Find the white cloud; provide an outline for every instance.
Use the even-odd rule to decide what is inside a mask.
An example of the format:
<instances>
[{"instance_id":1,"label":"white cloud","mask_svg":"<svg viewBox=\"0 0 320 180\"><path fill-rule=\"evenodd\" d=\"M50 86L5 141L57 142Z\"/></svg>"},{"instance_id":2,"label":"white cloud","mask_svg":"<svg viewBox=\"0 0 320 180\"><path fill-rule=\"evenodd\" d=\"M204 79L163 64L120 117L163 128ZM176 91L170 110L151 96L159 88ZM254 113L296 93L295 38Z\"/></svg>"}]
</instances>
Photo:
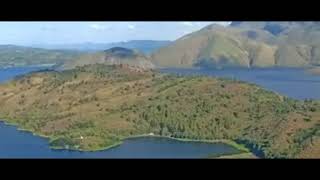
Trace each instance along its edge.
<instances>
[{"instance_id":1,"label":"white cloud","mask_svg":"<svg viewBox=\"0 0 320 180\"><path fill-rule=\"evenodd\" d=\"M104 30L108 28L107 26L99 24L92 24L91 23L90 28L97 30Z\"/></svg>"},{"instance_id":2,"label":"white cloud","mask_svg":"<svg viewBox=\"0 0 320 180\"><path fill-rule=\"evenodd\" d=\"M130 24L126 27L129 27L127 28L132 30L135 29L135 26L131 24Z\"/></svg>"},{"instance_id":3,"label":"white cloud","mask_svg":"<svg viewBox=\"0 0 320 180\"><path fill-rule=\"evenodd\" d=\"M228 26L231 22L221 21L219 22L215 22L213 23L219 24L224 26Z\"/></svg>"},{"instance_id":4,"label":"white cloud","mask_svg":"<svg viewBox=\"0 0 320 180\"><path fill-rule=\"evenodd\" d=\"M214 21L210 22L180 22L180 24L187 26L193 27L191 26L196 26L200 27L201 26L205 26L211 24L219 24L225 26L229 25L230 23L231 22L221 21Z\"/></svg>"},{"instance_id":5,"label":"white cloud","mask_svg":"<svg viewBox=\"0 0 320 180\"><path fill-rule=\"evenodd\" d=\"M180 24L187 26L192 26L195 25L191 22L181 22Z\"/></svg>"}]
</instances>

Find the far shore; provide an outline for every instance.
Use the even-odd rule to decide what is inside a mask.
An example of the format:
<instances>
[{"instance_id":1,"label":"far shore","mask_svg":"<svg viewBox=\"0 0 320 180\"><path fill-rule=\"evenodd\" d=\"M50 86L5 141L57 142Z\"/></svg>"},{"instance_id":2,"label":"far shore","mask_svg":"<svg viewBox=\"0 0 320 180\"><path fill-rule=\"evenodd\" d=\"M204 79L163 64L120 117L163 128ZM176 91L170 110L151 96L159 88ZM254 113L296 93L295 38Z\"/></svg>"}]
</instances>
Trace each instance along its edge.
<instances>
[{"instance_id":1,"label":"far shore","mask_svg":"<svg viewBox=\"0 0 320 180\"><path fill-rule=\"evenodd\" d=\"M17 65L7 66L3 66L1 67L0 65L0 70L2 69L17 68L40 68L44 67L42 68L47 68L55 66L57 64L36 64L34 65Z\"/></svg>"},{"instance_id":2,"label":"far shore","mask_svg":"<svg viewBox=\"0 0 320 180\"><path fill-rule=\"evenodd\" d=\"M306 70L308 74L309 73L315 75L320 75L320 66L316 66L318 67L314 67Z\"/></svg>"}]
</instances>

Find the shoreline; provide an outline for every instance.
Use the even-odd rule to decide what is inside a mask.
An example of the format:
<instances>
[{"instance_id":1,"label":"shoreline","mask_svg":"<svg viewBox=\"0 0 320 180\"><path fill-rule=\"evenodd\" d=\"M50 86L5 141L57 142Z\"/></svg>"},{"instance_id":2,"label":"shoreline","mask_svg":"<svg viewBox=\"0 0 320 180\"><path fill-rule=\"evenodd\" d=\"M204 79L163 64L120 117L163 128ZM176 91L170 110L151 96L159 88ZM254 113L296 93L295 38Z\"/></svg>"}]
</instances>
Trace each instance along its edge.
<instances>
[{"instance_id":1,"label":"shoreline","mask_svg":"<svg viewBox=\"0 0 320 180\"><path fill-rule=\"evenodd\" d=\"M57 64L36 64L32 65L22 65L6 66L0 66L0 70L4 70L12 68L46 68L55 66Z\"/></svg>"},{"instance_id":2,"label":"shoreline","mask_svg":"<svg viewBox=\"0 0 320 180\"><path fill-rule=\"evenodd\" d=\"M120 139L120 141L108 146L94 149L87 150L83 149L75 149L56 146L50 146L51 149L56 150L66 150L82 152L94 152L110 150L110 149L115 148L121 145L125 140L139 138L147 137L164 138L178 141L183 142L190 142L207 143L211 143L213 144L218 143L222 143L231 146L236 149L240 151L242 151L241 152L234 154L230 154L232 155L236 155L246 153L253 153L249 150L251 149L246 148L244 145L236 143L235 141L229 140L223 140L225 139L217 140L201 140L189 139L177 138L168 136L154 135L147 134L143 134L141 135L136 135L130 136L123 138ZM51 138L49 137L48 137L49 139ZM219 156L217 157L220 157L220 154ZM221 156L225 156L223 155L221 155Z\"/></svg>"},{"instance_id":3,"label":"shoreline","mask_svg":"<svg viewBox=\"0 0 320 180\"><path fill-rule=\"evenodd\" d=\"M86 150L84 149L80 149L68 148L60 146L51 146L50 143L53 139L53 137L47 136L33 132L33 131L26 129L20 128L18 124L6 121L2 119L1 118L0 122L8 126L14 126L18 131L30 133L34 136L38 136L38 137L47 139L49 144L49 148L53 150L62 150L84 152L94 152L110 150L110 149L115 148L121 145L125 140L130 139L141 138L146 137L165 138L174 140L182 142L190 142L209 143L213 143L211 144L218 143L222 143L231 146L236 149L240 151L242 151L238 153L229 155L219 155L214 158L218 158L224 156L230 156L247 153L253 154L252 153L248 147L247 149L244 145L236 143L235 141L223 139L211 140L202 140L178 138L168 136L154 135L150 133L151 134L146 134L136 135L125 137L120 139L120 141L115 143L108 146L95 149ZM206 157L209 158L211 157Z\"/></svg>"},{"instance_id":4,"label":"shoreline","mask_svg":"<svg viewBox=\"0 0 320 180\"><path fill-rule=\"evenodd\" d=\"M259 159L259 157L254 155L253 153L249 152L243 152L245 153L231 154L222 155L215 157L210 157L210 156L207 158L214 159Z\"/></svg>"},{"instance_id":5,"label":"shoreline","mask_svg":"<svg viewBox=\"0 0 320 180\"><path fill-rule=\"evenodd\" d=\"M319 76L320 74L320 66L314 66L316 67L309 68L305 70L306 72L307 73L315 76Z\"/></svg>"},{"instance_id":6,"label":"shoreline","mask_svg":"<svg viewBox=\"0 0 320 180\"><path fill-rule=\"evenodd\" d=\"M183 142L191 142L208 143L221 143L229 145L237 149L238 150L246 152L251 152L250 149L246 148L245 145L239 144L232 140L225 139L207 140L202 140L183 138L177 138L169 136L154 135L146 134L142 134L144 135L139 135L127 137L121 140L131 139L143 137L151 137L162 138L166 138Z\"/></svg>"},{"instance_id":7,"label":"shoreline","mask_svg":"<svg viewBox=\"0 0 320 180\"><path fill-rule=\"evenodd\" d=\"M49 139L52 139L48 136L41 134L36 133L30 130L19 127L19 124L18 124L11 122L6 121L1 118L0 117L0 122L1 122L6 125L9 126L13 126L19 131L29 133L35 136L36 136L47 139L51 140Z\"/></svg>"}]
</instances>

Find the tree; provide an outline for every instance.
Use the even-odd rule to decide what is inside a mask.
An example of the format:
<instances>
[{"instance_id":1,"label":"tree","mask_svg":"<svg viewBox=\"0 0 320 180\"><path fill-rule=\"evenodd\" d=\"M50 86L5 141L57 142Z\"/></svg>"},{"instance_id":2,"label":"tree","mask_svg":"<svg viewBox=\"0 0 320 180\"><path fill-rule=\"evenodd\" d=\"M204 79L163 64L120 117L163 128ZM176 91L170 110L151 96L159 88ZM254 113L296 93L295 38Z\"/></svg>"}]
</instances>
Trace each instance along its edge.
<instances>
[{"instance_id":1,"label":"tree","mask_svg":"<svg viewBox=\"0 0 320 180\"><path fill-rule=\"evenodd\" d=\"M163 127L161 130L161 135L164 136L169 136L170 134L167 127Z\"/></svg>"}]
</instances>

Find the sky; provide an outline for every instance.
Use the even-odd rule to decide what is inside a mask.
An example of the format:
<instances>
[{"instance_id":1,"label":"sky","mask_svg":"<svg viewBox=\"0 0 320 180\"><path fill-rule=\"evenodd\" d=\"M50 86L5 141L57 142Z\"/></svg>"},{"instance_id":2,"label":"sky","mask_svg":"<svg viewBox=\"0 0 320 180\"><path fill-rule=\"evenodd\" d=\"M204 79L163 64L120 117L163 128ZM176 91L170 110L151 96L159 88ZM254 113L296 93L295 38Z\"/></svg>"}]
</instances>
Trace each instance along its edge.
<instances>
[{"instance_id":1,"label":"sky","mask_svg":"<svg viewBox=\"0 0 320 180\"><path fill-rule=\"evenodd\" d=\"M129 22L97 22L91 21L89 22L0 22L0 44L30 45L35 44L66 44L90 42L95 43L107 43L134 40L174 40L184 35L202 28L210 24L215 23L223 25L226 25L230 22L182 22L184 21L176 22Z\"/></svg>"}]
</instances>

